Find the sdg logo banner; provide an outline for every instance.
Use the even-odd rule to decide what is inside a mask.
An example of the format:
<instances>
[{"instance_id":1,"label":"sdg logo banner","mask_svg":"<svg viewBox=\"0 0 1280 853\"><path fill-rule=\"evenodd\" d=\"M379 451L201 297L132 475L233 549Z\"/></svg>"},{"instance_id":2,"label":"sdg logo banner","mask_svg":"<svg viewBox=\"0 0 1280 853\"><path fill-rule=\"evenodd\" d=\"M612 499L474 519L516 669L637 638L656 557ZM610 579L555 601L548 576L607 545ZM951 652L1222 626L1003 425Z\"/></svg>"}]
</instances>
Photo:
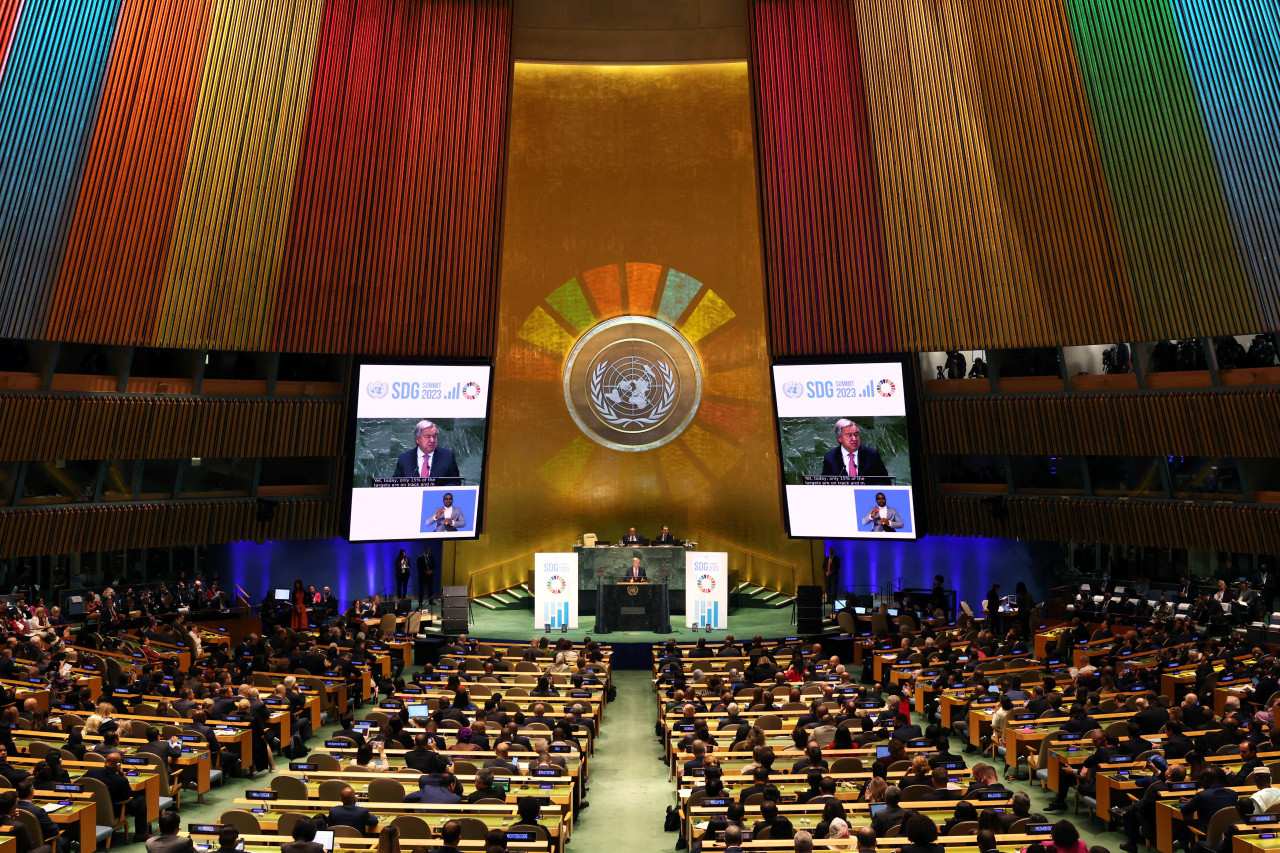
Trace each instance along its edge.
<instances>
[{"instance_id":1,"label":"sdg logo banner","mask_svg":"<svg viewBox=\"0 0 1280 853\"><path fill-rule=\"evenodd\" d=\"M695 624L704 629L723 630L727 628L728 593L727 552L691 552L686 552L685 627L691 627Z\"/></svg>"},{"instance_id":2,"label":"sdg logo banner","mask_svg":"<svg viewBox=\"0 0 1280 853\"><path fill-rule=\"evenodd\" d=\"M535 553L534 630L542 630L548 624L554 632L566 626L570 629L578 629L578 555L572 552Z\"/></svg>"}]
</instances>

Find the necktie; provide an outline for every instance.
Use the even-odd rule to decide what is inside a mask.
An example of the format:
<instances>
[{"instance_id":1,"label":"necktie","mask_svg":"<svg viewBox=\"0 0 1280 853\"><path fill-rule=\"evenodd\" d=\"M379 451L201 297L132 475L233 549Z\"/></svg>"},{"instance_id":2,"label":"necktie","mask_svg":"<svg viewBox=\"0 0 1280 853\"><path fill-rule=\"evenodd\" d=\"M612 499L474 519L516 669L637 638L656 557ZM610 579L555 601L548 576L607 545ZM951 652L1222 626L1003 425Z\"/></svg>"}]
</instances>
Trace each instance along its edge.
<instances>
[{"instance_id":1,"label":"necktie","mask_svg":"<svg viewBox=\"0 0 1280 853\"><path fill-rule=\"evenodd\" d=\"M422 478L428 478L430 475L430 459L429 455L424 455L421 473Z\"/></svg>"},{"instance_id":2,"label":"necktie","mask_svg":"<svg viewBox=\"0 0 1280 853\"><path fill-rule=\"evenodd\" d=\"M857 476L856 457L854 453L850 453L848 458L849 460L849 476Z\"/></svg>"}]
</instances>

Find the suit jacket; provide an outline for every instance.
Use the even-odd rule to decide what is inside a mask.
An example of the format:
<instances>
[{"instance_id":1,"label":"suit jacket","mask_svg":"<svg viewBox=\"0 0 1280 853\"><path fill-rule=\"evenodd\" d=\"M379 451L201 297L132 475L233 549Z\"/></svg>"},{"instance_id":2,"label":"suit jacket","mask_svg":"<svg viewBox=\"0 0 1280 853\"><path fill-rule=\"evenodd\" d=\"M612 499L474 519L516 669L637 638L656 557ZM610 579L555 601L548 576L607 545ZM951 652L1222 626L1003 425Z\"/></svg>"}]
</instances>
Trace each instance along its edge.
<instances>
[{"instance_id":1,"label":"suit jacket","mask_svg":"<svg viewBox=\"0 0 1280 853\"><path fill-rule=\"evenodd\" d=\"M887 532L900 529L905 525L897 510L886 505L883 510L873 522L870 511L862 518L861 523L865 525L872 525L872 529L877 532Z\"/></svg>"},{"instance_id":2,"label":"suit jacket","mask_svg":"<svg viewBox=\"0 0 1280 853\"><path fill-rule=\"evenodd\" d=\"M647 581L647 574L643 566L639 567L639 576L634 576L634 571L635 567L629 567L623 579L624 582L641 581Z\"/></svg>"},{"instance_id":3,"label":"suit jacket","mask_svg":"<svg viewBox=\"0 0 1280 853\"><path fill-rule=\"evenodd\" d=\"M58 827L45 810L31 803L19 801L16 806L22 810L35 815L40 825L43 838L50 838L58 834Z\"/></svg>"},{"instance_id":4,"label":"suit jacket","mask_svg":"<svg viewBox=\"0 0 1280 853\"><path fill-rule=\"evenodd\" d=\"M91 767L81 775L102 782L107 789L111 797L113 806L117 806L124 801L131 800L133 796L133 792L126 776L121 772L112 772L103 767Z\"/></svg>"},{"instance_id":5,"label":"suit jacket","mask_svg":"<svg viewBox=\"0 0 1280 853\"><path fill-rule=\"evenodd\" d=\"M1205 723L1210 722L1211 718L1210 712L1203 706L1198 704L1191 706L1182 706L1184 727L1189 730L1193 731L1203 728Z\"/></svg>"},{"instance_id":6,"label":"suit jacket","mask_svg":"<svg viewBox=\"0 0 1280 853\"><path fill-rule=\"evenodd\" d=\"M1169 712L1161 706L1151 706L1134 715L1133 720L1138 724L1143 735L1156 734L1169 721Z\"/></svg>"},{"instance_id":7,"label":"suit jacket","mask_svg":"<svg viewBox=\"0 0 1280 853\"><path fill-rule=\"evenodd\" d=\"M449 760L440 754L429 749L412 749L404 754L404 766L427 774L442 774L449 766Z\"/></svg>"},{"instance_id":8,"label":"suit jacket","mask_svg":"<svg viewBox=\"0 0 1280 853\"><path fill-rule=\"evenodd\" d=\"M839 575L840 567L840 560L838 556L828 555L823 561L823 569L824 575L830 577Z\"/></svg>"},{"instance_id":9,"label":"suit jacket","mask_svg":"<svg viewBox=\"0 0 1280 853\"><path fill-rule=\"evenodd\" d=\"M874 448L860 446L857 452L857 469L859 477L887 477L888 473L884 463L879 454ZM848 471L844 463L843 448L837 445L824 456L823 475L848 476Z\"/></svg>"},{"instance_id":10,"label":"suit jacket","mask_svg":"<svg viewBox=\"0 0 1280 853\"><path fill-rule=\"evenodd\" d=\"M379 819L366 808L358 805L344 805L340 804L331 808L326 819L327 824L332 827L338 825L349 826L363 832L368 828L377 824Z\"/></svg>"},{"instance_id":11,"label":"suit jacket","mask_svg":"<svg viewBox=\"0 0 1280 853\"><path fill-rule=\"evenodd\" d=\"M450 449L437 446L432 461L430 472L432 478L460 478L459 470L453 453ZM418 447L415 446L399 456L392 476L396 478L415 478L420 477L420 469L417 462Z\"/></svg>"},{"instance_id":12,"label":"suit jacket","mask_svg":"<svg viewBox=\"0 0 1280 853\"><path fill-rule=\"evenodd\" d=\"M1220 809L1236 806L1239 796L1233 791L1218 785L1198 791L1187 803L1181 806L1182 815L1188 818L1195 817L1197 826L1203 830L1209 819Z\"/></svg>"},{"instance_id":13,"label":"suit jacket","mask_svg":"<svg viewBox=\"0 0 1280 853\"><path fill-rule=\"evenodd\" d=\"M652 544L673 544L678 541L671 533L664 534L661 533L652 540Z\"/></svg>"},{"instance_id":14,"label":"suit jacket","mask_svg":"<svg viewBox=\"0 0 1280 853\"><path fill-rule=\"evenodd\" d=\"M882 810L872 819L871 824L872 829L876 832L877 836L882 837L892 828L900 824L905 813L902 808L890 806Z\"/></svg>"},{"instance_id":15,"label":"suit jacket","mask_svg":"<svg viewBox=\"0 0 1280 853\"><path fill-rule=\"evenodd\" d=\"M177 835L159 835L147 840L145 844L148 853L194 853L194 845L190 838Z\"/></svg>"},{"instance_id":16,"label":"suit jacket","mask_svg":"<svg viewBox=\"0 0 1280 853\"><path fill-rule=\"evenodd\" d=\"M633 536L628 534L623 537L624 544L641 545L649 545L648 540L640 534Z\"/></svg>"}]
</instances>

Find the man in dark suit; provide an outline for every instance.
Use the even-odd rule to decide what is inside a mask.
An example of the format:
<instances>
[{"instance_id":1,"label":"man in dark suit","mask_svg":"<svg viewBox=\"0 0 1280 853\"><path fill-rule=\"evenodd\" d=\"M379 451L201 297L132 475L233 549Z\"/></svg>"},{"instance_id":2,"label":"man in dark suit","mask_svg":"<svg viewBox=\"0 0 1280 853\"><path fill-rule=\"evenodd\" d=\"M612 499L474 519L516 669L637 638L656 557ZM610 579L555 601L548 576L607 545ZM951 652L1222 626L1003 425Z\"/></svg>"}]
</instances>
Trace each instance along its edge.
<instances>
[{"instance_id":1,"label":"man in dark suit","mask_svg":"<svg viewBox=\"0 0 1280 853\"><path fill-rule=\"evenodd\" d=\"M1167 710L1157 703L1151 704L1152 699L1147 696L1140 696L1135 701L1138 711L1131 720L1137 723L1143 735L1156 734L1169 722L1169 714Z\"/></svg>"},{"instance_id":2,"label":"man in dark suit","mask_svg":"<svg viewBox=\"0 0 1280 853\"><path fill-rule=\"evenodd\" d=\"M460 803L462 799L461 794L462 788L455 776L447 771L443 773L423 775L419 779L419 790L404 796L404 802L431 803L450 805Z\"/></svg>"},{"instance_id":3,"label":"man in dark suit","mask_svg":"<svg viewBox=\"0 0 1280 853\"><path fill-rule=\"evenodd\" d=\"M652 540L652 544L657 545L674 545L678 540L669 531L668 526L663 526L659 535Z\"/></svg>"},{"instance_id":4,"label":"man in dark suit","mask_svg":"<svg viewBox=\"0 0 1280 853\"><path fill-rule=\"evenodd\" d=\"M435 557L431 554L429 545L424 545L422 554L417 557L416 564L418 577L417 581L418 603L420 608L424 602L431 604L435 597Z\"/></svg>"},{"instance_id":5,"label":"man in dark suit","mask_svg":"<svg viewBox=\"0 0 1280 853\"><path fill-rule=\"evenodd\" d=\"M449 762L448 758L431 748L433 741L425 734L420 733L415 736L415 747L404 754L403 759L407 767L425 774L437 774L442 773L447 769Z\"/></svg>"},{"instance_id":6,"label":"man in dark suit","mask_svg":"<svg viewBox=\"0 0 1280 853\"><path fill-rule=\"evenodd\" d=\"M896 728L894 730L891 737L906 743L911 740L921 738L923 734L920 726L911 722L909 716L901 713L897 713L894 720Z\"/></svg>"},{"instance_id":7,"label":"man in dark suit","mask_svg":"<svg viewBox=\"0 0 1280 853\"><path fill-rule=\"evenodd\" d=\"M950 786L948 769L943 767L935 767L931 772L930 783L934 790L925 798L931 801L951 801L960 799L963 795L962 790Z\"/></svg>"},{"instance_id":8,"label":"man in dark suit","mask_svg":"<svg viewBox=\"0 0 1280 853\"><path fill-rule=\"evenodd\" d=\"M424 420L414 425L414 438L416 447L400 455L392 476L398 478L459 478L460 474L453 452L449 449L438 446L438 428L430 421Z\"/></svg>"},{"instance_id":9,"label":"man in dark suit","mask_svg":"<svg viewBox=\"0 0 1280 853\"><path fill-rule=\"evenodd\" d=\"M629 545L647 545L648 541L644 537L637 534L636 530L633 526L623 538L623 543Z\"/></svg>"},{"instance_id":10,"label":"man in dark suit","mask_svg":"<svg viewBox=\"0 0 1280 853\"><path fill-rule=\"evenodd\" d=\"M177 812L171 809L159 814L158 823L159 834L146 842L147 853L194 853L195 848L190 838L176 834L180 826L180 818Z\"/></svg>"},{"instance_id":11,"label":"man in dark suit","mask_svg":"<svg viewBox=\"0 0 1280 853\"><path fill-rule=\"evenodd\" d=\"M493 768L483 768L475 774L475 790L465 798L467 802L473 804L482 800L491 799L505 801L505 792L494 786L495 774Z\"/></svg>"},{"instance_id":12,"label":"man in dark suit","mask_svg":"<svg viewBox=\"0 0 1280 853\"><path fill-rule=\"evenodd\" d=\"M145 841L147 837L147 802L144 796L135 797L128 779L121 770L122 756L118 751L112 751L104 757L104 764L100 767L91 767L84 772L83 777L97 780L105 786L112 801L112 810L117 813L122 805L127 803L126 812L134 817L135 825L135 842Z\"/></svg>"},{"instance_id":13,"label":"man in dark suit","mask_svg":"<svg viewBox=\"0 0 1280 853\"><path fill-rule=\"evenodd\" d=\"M326 820L328 826L349 826L363 832L374 827L378 824L378 817L371 813L367 808L356 805L357 799L354 789L350 786L345 786L340 793L340 804L331 808Z\"/></svg>"},{"instance_id":14,"label":"man in dark suit","mask_svg":"<svg viewBox=\"0 0 1280 853\"><path fill-rule=\"evenodd\" d=\"M58 836L59 830L57 825L43 808L35 805L33 801L34 787L33 781L29 778L20 782L15 786L17 799L16 807L35 816L41 828L42 839L48 839ZM70 846L70 837L58 837L56 849L56 853L66 853ZM39 844L41 839L32 839L35 843Z\"/></svg>"},{"instance_id":15,"label":"man in dark suit","mask_svg":"<svg viewBox=\"0 0 1280 853\"><path fill-rule=\"evenodd\" d=\"M881 810L871 821L871 827L877 835L883 837L894 827L899 825L905 812L899 805L901 797L901 789L895 785L889 785L885 791L885 802L888 806Z\"/></svg>"},{"instance_id":16,"label":"man in dark suit","mask_svg":"<svg viewBox=\"0 0 1280 853\"><path fill-rule=\"evenodd\" d=\"M501 742L496 744L494 749L495 757L485 762L482 768L496 769L502 772L514 775L520 775L520 771L518 766L510 760L510 744L506 742Z\"/></svg>"},{"instance_id":17,"label":"man in dark suit","mask_svg":"<svg viewBox=\"0 0 1280 853\"><path fill-rule=\"evenodd\" d=\"M843 418L835 422L835 433L839 444L824 456L823 475L869 477L883 478L888 476L888 472L878 452L874 448L860 446L859 427L853 421Z\"/></svg>"},{"instance_id":18,"label":"man in dark suit","mask_svg":"<svg viewBox=\"0 0 1280 853\"><path fill-rule=\"evenodd\" d=\"M1187 729L1194 731L1204 728L1206 724L1211 723L1212 719L1211 712L1203 706L1199 705L1197 695L1193 693L1187 693L1181 704L1183 725Z\"/></svg>"},{"instance_id":19,"label":"man in dark suit","mask_svg":"<svg viewBox=\"0 0 1280 853\"><path fill-rule=\"evenodd\" d=\"M1255 577L1254 587L1267 613L1272 611L1276 590L1280 584L1280 580L1275 571L1271 570L1265 562L1260 562Z\"/></svg>"},{"instance_id":20,"label":"man in dark suit","mask_svg":"<svg viewBox=\"0 0 1280 853\"><path fill-rule=\"evenodd\" d=\"M632 564L624 576L623 582L647 582L647 575L639 557L633 557Z\"/></svg>"},{"instance_id":21,"label":"man in dark suit","mask_svg":"<svg viewBox=\"0 0 1280 853\"><path fill-rule=\"evenodd\" d=\"M836 554L836 550L833 546L829 552L828 556L824 558L822 568L828 601L834 603L838 591L840 568L840 559Z\"/></svg>"},{"instance_id":22,"label":"man in dark suit","mask_svg":"<svg viewBox=\"0 0 1280 853\"><path fill-rule=\"evenodd\" d=\"M1201 789L1180 807L1184 819L1203 832L1207 827L1209 819L1221 809L1237 806L1238 798L1237 793L1223 786L1224 776L1222 769L1210 767L1201 772L1199 779ZM1184 837L1189 838L1190 834L1187 829L1183 829Z\"/></svg>"},{"instance_id":23,"label":"man in dark suit","mask_svg":"<svg viewBox=\"0 0 1280 853\"><path fill-rule=\"evenodd\" d=\"M224 749L219 742L216 731L207 724L206 712L202 709L197 708L192 713L190 722L184 726L184 731L190 732L203 738L205 744L209 749L213 766L218 767L222 770L225 778L232 778L238 776L241 764L239 754L229 749Z\"/></svg>"}]
</instances>

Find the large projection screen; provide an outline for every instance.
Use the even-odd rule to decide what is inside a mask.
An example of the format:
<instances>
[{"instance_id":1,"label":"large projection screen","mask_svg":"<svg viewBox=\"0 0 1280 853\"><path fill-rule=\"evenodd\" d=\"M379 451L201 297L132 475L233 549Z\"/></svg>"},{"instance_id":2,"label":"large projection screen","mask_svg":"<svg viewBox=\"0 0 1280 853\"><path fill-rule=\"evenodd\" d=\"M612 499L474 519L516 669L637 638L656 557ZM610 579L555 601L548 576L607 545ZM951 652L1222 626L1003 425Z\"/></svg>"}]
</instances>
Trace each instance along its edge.
<instances>
[{"instance_id":1,"label":"large projection screen","mask_svg":"<svg viewBox=\"0 0 1280 853\"><path fill-rule=\"evenodd\" d=\"M358 369L351 473L349 539L355 541L476 538L481 528L482 492L492 368L487 365L445 364L392 364L362 363Z\"/></svg>"},{"instance_id":2,"label":"large projection screen","mask_svg":"<svg viewBox=\"0 0 1280 853\"><path fill-rule=\"evenodd\" d=\"M911 425L903 360L864 362L819 362L773 365L773 384L784 492L784 512L789 535L800 538L916 539L918 532L912 482Z\"/></svg>"}]
</instances>

